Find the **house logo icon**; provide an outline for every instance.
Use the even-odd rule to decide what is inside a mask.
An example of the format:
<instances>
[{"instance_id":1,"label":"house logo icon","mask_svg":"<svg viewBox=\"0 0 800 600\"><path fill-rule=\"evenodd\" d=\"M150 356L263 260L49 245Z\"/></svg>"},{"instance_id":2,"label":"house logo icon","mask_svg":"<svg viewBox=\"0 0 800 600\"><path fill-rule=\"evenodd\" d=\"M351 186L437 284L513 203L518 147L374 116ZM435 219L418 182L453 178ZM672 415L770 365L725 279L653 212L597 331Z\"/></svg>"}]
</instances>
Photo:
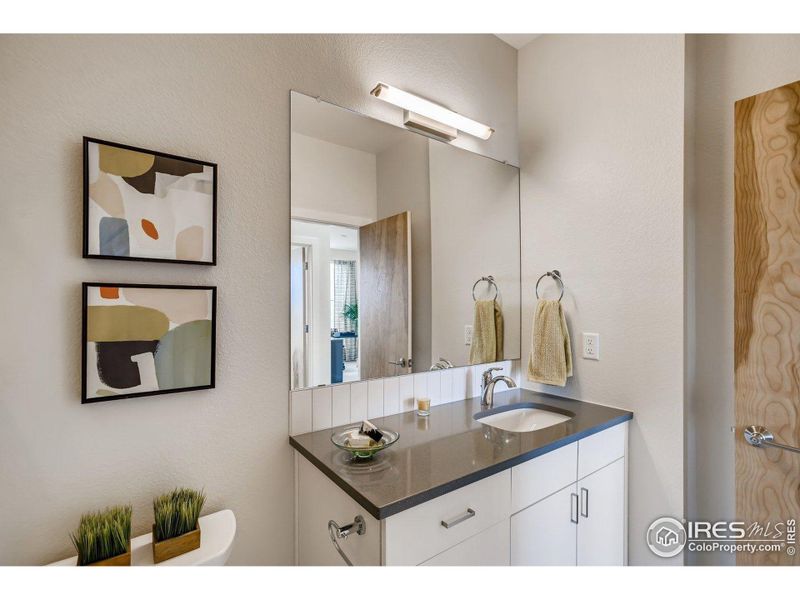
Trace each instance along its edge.
<instances>
[{"instance_id":1,"label":"house logo icon","mask_svg":"<svg viewBox=\"0 0 800 600\"><path fill-rule=\"evenodd\" d=\"M675 531L664 526L656 532L656 539L659 544L666 546L672 545L678 543L678 535Z\"/></svg>"},{"instance_id":2,"label":"house logo icon","mask_svg":"<svg viewBox=\"0 0 800 600\"><path fill-rule=\"evenodd\" d=\"M662 517L654 521L648 529L646 537L647 544L652 552L658 556L665 558L673 557L679 554L683 549L687 540L686 530L681 522L671 517Z\"/></svg>"}]
</instances>

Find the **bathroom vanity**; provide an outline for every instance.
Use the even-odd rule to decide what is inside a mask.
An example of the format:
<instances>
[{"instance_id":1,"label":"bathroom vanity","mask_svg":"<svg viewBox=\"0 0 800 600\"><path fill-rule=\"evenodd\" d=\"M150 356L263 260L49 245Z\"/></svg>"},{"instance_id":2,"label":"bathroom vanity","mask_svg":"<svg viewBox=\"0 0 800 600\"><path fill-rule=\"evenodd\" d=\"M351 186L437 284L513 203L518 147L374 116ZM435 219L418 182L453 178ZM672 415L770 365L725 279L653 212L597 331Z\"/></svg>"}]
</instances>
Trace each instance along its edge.
<instances>
[{"instance_id":1,"label":"bathroom vanity","mask_svg":"<svg viewBox=\"0 0 800 600\"><path fill-rule=\"evenodd\" d=\"M399 441L369 461L354 461L330 442L334 428L291 437L289 442L296 451L296 560L299 565L345 565L333 541L354 565L624 565L627 560L627 441L630 412L580 401L565 399L520 389L497 393L490 416L482 412L479 397L434 407L426 419L410 412L373 420L376 426L398 431ZM535 415L535 408L557 416L557 423L530 431L512 431L524 427L521 409ZM341 527L356 523L344 538L337 538L330 521Z\"/></svg>"}]
</instances>

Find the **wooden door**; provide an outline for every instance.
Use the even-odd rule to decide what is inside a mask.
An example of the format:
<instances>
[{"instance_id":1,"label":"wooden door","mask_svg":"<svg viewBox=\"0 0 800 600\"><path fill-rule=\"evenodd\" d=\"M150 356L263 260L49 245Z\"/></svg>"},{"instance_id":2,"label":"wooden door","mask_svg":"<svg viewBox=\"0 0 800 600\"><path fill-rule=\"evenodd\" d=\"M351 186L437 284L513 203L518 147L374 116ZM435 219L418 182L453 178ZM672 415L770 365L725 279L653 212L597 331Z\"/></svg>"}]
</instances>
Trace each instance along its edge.
<instances>
[{"instance_id":1,"label":"wooden door","mask_svg":"<svg viewBox=\"0 0 800 600\"><path fill-rule=\"evenodd\" d=\"M775 441L800 447L800 226L800 81L735 102L735 325L736 510L738 520L765 525L800 518L800 455L780 450L751 447L743 438L743 429L750 425L763 425L775 435ZM785 551L755 554L738 553L738 564L800 564L798 557Z\"/></svg>"},{"instance_id":2,"label":"wooden door","mask_svg":"<svg viewBox=\"0 0 800 600\"><path fill-rule=\"evenodd\" d=\"M576 566L576 532L578 520L578 499L576 485L572 484L566 488L511 516L511 566Z\"/></svg>"},{"instance_id":3,"label":"wooden door","mask_svg":"<svg viewBox=\"0 0 800 600\"><path fill-rule=\"evenodd\" d=\"M359 228L360 279L359 298L360 375L362 380L411 373L409 364L411 357L411 247L411 212L403 212Z\"/></svg>"},{"instance_id":4,"label":"wooden door","mask_svg":"<svg viewBox=\"0 0 800 600\"><path fill-rule=\"evenodd\" d=\"M579 481L578 488L580 513L577 536L577 565L582 566L622 566L624 562L625 524L624 520L625 502L625 459L621 458Z\"/></svg>"}]
</instances>

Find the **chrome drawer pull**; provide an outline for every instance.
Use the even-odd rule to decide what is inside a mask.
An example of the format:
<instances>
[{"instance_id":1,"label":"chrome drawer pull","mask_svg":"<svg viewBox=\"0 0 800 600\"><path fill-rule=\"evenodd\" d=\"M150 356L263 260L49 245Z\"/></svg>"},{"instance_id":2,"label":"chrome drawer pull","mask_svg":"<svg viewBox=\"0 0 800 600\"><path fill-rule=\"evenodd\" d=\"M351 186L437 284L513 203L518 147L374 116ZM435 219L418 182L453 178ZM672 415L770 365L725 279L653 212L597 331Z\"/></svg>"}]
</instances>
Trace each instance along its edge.
<instances>
[{"instance_id":1,"label":"chrome drawer pull","mask_svg":"<svg viewBox=\"0 0 800 600\"><path fill-rule=\"evenodd\" d=\"M467 508L466 513L450 521L446 521L442 520L441 525L446 528L450 528L463 522L475 516L476 512L471 508Z\"/></svg>"},{"instance_id":2,"label":"chrome drawer pull","mask_svg":"<svg viewBox=\"0 0 800 600\"><path fill-rule=\"evenodd\" d=\"M589 489L581 487L581 492L580 507L581 505L580 515L583 517L588 518L589 502Z\"/></svg>"},{"instance_id":3,"label":"chrome drawer pull","mask_svg":"<svg viewBox=\"0 0 800 600\"><path fill-rule=\"evenodd\" d=\"M579 522L578 509L578 495L574 493L570 493L570 521L576 524Z\"/></svg>"}]
</instances>

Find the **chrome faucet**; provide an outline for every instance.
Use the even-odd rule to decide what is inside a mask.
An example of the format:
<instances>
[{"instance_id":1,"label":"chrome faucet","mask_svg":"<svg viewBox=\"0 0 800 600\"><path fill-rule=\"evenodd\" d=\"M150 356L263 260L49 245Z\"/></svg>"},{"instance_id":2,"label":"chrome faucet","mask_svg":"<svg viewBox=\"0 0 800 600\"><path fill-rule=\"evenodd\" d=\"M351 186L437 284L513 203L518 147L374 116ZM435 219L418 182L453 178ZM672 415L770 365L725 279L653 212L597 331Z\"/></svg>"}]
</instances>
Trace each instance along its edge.
<instances>
[{"instance_id":1,"label":"chrome faucet","mask_svg":"<svg viewBox=\"0 0 800 600\"><path fill-rule=\"evenodd\" d=\"M502 381L506 384L508 388L515 388L516 384L512 378L502 375L492 376L493 371L501 371L503 368L498 368L490 368L483 372L482 376L481 395L481 406L489 408L493 407L493 397L495 385L500 381Z\"/></svg>"}]
</instances>

